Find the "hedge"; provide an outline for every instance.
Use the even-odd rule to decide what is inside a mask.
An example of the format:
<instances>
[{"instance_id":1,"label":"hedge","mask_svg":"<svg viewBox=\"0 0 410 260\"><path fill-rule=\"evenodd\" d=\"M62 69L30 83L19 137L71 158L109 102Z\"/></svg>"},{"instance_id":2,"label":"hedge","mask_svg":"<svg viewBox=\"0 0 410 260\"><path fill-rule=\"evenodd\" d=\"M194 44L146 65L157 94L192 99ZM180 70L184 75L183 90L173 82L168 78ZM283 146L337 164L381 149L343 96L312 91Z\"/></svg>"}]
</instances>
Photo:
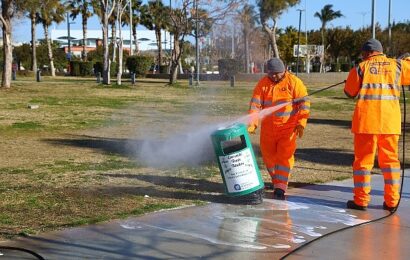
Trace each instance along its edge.
<instances>
[{"instance_id":1,"label":"hedge","mask_svg":"<svg viewBox=\"0 0 410 260\"><path fill-rule=\"evenodd\" d=\"M130 73L134 73L138 76L144 76L149 70L153 62L153 57L149 56L129 56L126 61L126 66Z\"/></svg>"},{"instance_id":2,"label":"hedge","mask_svg":"<svg viewBox=\"0 0 410 260\"><path fill-rule=\"evenodd\" d=\"M236 75L240 70L242 66L241 62L237 60L233 59L221 59L219 60L218 61L218 66L219 74L222 80L229 80L231 77Z\"/></svg>"}]
</instances>

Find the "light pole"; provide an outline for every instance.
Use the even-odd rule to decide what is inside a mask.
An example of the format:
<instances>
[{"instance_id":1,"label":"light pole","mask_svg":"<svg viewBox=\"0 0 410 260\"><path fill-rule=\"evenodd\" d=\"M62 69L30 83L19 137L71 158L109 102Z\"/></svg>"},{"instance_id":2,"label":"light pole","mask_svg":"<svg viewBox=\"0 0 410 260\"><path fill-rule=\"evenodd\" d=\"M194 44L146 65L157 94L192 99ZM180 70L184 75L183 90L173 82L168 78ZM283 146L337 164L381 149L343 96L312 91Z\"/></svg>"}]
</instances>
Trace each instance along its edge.
<instances>
[{"instance_id":1,"label":"light pole","mask_svg":"<svg viewBox=\"0 0 410 260\"><path fill-rule=\"evenodd\" d=\"M68 50L67 57L70 62L71 60L71 43L70 28L69 13L67 13L67 29L68 45ZM83 44L85 44L84 42Z\"/></svg>"},{"instance_id":2,"label":"light pole","mask_svg":"<svg viewBox=\"0 0 410 260\"><path fill-rule=\"evenodd\" d=\"M377 38L375 36L375 16L376 2L375 4L376 0L372 0L372 21L371 19L372 27L372 37L373 39Z\"/></svg>"},{"instance_id":3,"label":"light pole","mask_svg":"<svg viewBox=\"0 0 410 260\"><path fill-rule=\"evenodd\" d=\"M133 42L132 36L133 20L132 2L132 0L130 0L129 3L129 8L130 24L130 56L134 55L133 54L133 50L132 46Z\"/></svg>"},{"instance_id":4,"label":"light pole","mask_svg":"<svg viewBox=\"0 0 410 260\"><path fill-rule=\"evenodd\" d=\"M392 55L391 54L392 50L391 33L391 12L392 2L393 1L389 0L388 17L388 54Z\"/></svg>"},{"instance_id":5,"label":"light pole","mask_svg":"<svg viewBox=\"0 0 410 260\"><path fill-rule=\"evenodd\" d=\"M296 75L298 75L299 68L299 64L300 48L300 36L301 24L301 20L302 12L305 10L301 9L297 9L298 12L299 10L299 22L298 37L297 54L297 58L296 71Z\"/></svg>"},{"instance_id":6,"label":"light pole","mask_svg":"<svg viewBox=\"0 0 410 260\"><path fill-rule=\"evenodd\" d=\"M199 85L200 70L199 65L200 67L199 56L199 49L198 34L199 30L198 19L198 0L196 0L194 1L195 7L194 6L195 12L195 18L196 16L195 23L195 35L196 53L196 84Z\"/></svg>"}]
</instances>

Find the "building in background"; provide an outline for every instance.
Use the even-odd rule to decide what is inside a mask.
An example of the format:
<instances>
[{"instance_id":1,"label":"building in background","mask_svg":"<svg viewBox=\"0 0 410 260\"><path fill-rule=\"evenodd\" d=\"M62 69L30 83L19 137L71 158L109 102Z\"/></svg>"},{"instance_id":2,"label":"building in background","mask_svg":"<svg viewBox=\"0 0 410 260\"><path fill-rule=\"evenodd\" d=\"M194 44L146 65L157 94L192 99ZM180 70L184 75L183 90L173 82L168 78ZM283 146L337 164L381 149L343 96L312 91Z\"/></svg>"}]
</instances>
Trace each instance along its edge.
<instances>
[{"instance_id":1,"label":"building in background","mask_svg":"<svg viewBox=\"0 0 410 260\"><path fill-rule=\"evenodd\" d=\"M146 30L138 30L137 34L138 40L138 46L140 51L156 51L157 49L156 39L154 31ZM82 45L83 37L83 30L73 29L70 32L70 42L72 55L80 56L83 49ZM98 45L102 45L102 30L87 30L87 38L85 42L87 52L95 50ZM51 40L59 43L66 53L68 52L68 35L67 30L63 29L51 29ZM123 47L125 51L130 51L130 36L127 30L123 30ZM172 48L172 43L169 42L169 34L167 31L167 36L163 39L162 44L164 50L169 51L170 48ZM111 41L112 37L109 35L109 44ZM163 30L162 34L164 38L165 33ZM133 47L135 50L135 44L133 41Z\"/></svg>"}]
</instances>

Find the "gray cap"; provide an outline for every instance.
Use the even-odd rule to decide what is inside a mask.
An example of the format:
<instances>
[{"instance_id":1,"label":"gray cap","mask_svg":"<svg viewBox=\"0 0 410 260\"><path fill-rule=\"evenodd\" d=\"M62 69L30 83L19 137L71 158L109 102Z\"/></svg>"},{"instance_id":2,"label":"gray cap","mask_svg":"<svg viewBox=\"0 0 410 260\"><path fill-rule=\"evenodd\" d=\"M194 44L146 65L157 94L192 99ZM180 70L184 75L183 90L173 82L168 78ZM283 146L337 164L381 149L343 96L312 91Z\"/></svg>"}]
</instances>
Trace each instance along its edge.
<instances>
[{"instance_id":1,"label":"gray cap","mask_svg":"<svg viewBox=\"0 0 410 260\"><path fill-rule=\"evenodd\" d=\"M281 59L275 57L267 61L267 69L268 71L276 73L283 72L285 71L285 67Z\"/></svg>"},{"instance_id":2,"label":"gray cap","mask_svg":"<svg viewBox=\"0 0 410 260\"><path fill-rule=\"evenodd\" d=\"M383 48L381 42L377 40L372 38L372 39L367 40L363 45L362 47L362 51L372 51L383 52Z\"/></svg>"}]
</instances>

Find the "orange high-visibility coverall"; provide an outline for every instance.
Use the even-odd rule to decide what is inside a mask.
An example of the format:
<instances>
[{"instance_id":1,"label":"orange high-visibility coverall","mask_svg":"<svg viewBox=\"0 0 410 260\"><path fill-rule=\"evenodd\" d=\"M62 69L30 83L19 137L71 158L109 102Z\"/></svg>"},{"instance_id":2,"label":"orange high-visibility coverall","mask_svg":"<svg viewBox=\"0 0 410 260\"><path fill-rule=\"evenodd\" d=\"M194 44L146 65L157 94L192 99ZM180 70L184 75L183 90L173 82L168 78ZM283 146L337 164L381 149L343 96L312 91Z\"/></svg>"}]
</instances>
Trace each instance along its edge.
<instances>
[{"instance_id":1,"label":"orange high-visibility coverall","mask_svg":"<svg viewBox=\"0 0 410 260\"><path fill-rule=\"evenodd\" d=\"M289 176L294 164L294 153L296 149L296 134L293 132L296 125L306 126L310 108L310 103L307 99L307 90L301 80L289 72L285 72L284 76L280 82L274 83L267 75L256 84L250 104L249 113L255 113L251 124L258 126L258 118L257 113L264 109L280 104L290 102L287 105L261 119L260 147L263 160L272 179L274 188L279 188L285 191L287 190Z\"/></svg>"},{"instance_id":2,"label":"orange high-visibility coverall","mask_svg":"<svg viewBox=\"0 0 410 260\"><path fill-rule=\"evenodd\" d=\"M350 71L344 89L346 95L353 98L356 97L357 101L353 116L351 132L354 134L354 147L355 157L353 165L354 193L354 203L361 206L367 206L370 201L371 181L371 171L373 167L376 150L378 150L378 163L384 177L384 199L387 206L392 207L396 207L399 199L400 169L400 162L398 158L398 142L401 131L401 116L399 100L400 98L400 87L404 81L409 81L410 74L404 73L404 70L408 71L408 67L406 64L402 69L402 61L388 58L383 54L377 54L370 57L362 62Z\"/></svg>"}]
</instances>

